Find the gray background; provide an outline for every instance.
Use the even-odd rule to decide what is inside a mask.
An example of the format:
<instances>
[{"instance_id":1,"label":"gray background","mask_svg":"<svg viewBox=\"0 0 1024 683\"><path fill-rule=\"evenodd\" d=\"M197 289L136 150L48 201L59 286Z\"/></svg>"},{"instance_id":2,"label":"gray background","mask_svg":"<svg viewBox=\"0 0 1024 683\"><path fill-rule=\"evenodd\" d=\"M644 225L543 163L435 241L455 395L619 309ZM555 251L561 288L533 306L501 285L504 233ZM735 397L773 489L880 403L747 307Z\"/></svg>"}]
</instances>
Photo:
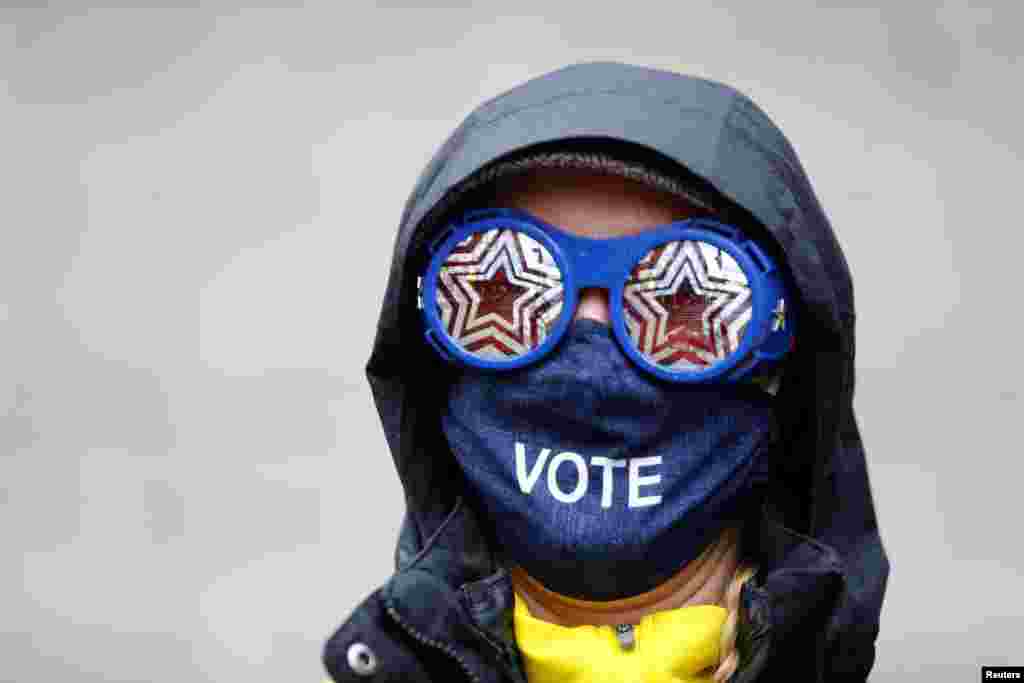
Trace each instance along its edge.
<instances>
[{"instance_id":1,"label":"gray background","mask_svg":"<svg viewBox=\"0 0 1024 683\"><path fill-rule=\"evenodd\" d=\"M1021 11L1009 1L993 11L964 1L856 9L829 2L624 3L538 2L447 4L336 2L285 10L217 5L172 9L56 7L0 10L0 528L5 560L0 566L0 681L319 681L321 645L356 603L387 578L403 500L363 375L402 203L422 165L452 127L477 103L527 78L576 60L608 58L688 72L731 83L751 95L788 132L839 234L854 273L860 322L857 401L883 533L894 564L873 680L977 680L981 663L1022 665L1020 445L1013 426L1021 422L1020 214Z\"/></svg>"}]
</instances>

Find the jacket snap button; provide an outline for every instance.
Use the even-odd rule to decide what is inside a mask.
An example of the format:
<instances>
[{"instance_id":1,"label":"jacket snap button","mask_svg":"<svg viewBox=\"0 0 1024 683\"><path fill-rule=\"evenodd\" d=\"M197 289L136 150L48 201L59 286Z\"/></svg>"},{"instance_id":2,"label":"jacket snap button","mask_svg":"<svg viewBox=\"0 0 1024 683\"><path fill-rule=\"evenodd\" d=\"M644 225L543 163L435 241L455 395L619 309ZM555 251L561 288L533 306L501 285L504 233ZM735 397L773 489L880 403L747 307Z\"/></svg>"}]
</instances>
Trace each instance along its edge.
<instances>
[{"instance_id":1,"label":"jacket snap button","mask_svg":"<svg viewBox=\"0 0 1024 683\"><path fill-rule=\"evenodd\" d=\"M377 666L377 659L374 653L366 644L359 642L355 642L350 645L347 651L347 660L350 667L354 673L360 676L369 676L376 672Z\"/></svg>"}]
</instances>

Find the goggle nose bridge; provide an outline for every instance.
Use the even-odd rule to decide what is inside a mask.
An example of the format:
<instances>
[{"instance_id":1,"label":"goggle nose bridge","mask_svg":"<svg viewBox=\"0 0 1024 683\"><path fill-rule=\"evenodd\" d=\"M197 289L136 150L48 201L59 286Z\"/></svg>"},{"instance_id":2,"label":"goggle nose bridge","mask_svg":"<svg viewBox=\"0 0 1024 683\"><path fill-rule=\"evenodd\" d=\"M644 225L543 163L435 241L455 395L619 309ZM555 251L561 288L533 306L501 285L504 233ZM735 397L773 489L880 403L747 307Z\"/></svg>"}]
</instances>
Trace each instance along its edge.
<instances>
[{"instance_id":1,"label":"goggle nose bridge","mask_svg":"<svg viewBox=\"0 0 1024 683\"><path fill-rule=\"evenodd\" d=\"M623 267L626 259L633 265L643 257L648 248L629 249L629 244L620 238L599 239L589 238L559 232L552 235L553 240L562 252L562 256L568 263L566 268L572 271L571 279L577 293L589 288L599 288L612 293L623 286L629 275L629 267ZM624 248L634 253L622 254Z\"/></svg>"}]
</instances>

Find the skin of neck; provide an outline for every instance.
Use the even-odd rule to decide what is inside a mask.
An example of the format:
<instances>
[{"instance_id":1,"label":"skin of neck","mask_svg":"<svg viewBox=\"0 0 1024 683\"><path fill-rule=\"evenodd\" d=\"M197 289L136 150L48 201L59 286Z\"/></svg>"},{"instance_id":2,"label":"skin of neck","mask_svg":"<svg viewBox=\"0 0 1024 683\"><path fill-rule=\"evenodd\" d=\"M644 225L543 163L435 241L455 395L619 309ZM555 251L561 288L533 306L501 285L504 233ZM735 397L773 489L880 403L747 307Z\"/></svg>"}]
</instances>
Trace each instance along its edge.
<instances>
[{"instance_id":1,"label":"skin of neck","mask_svg":"<svg viewBox=\"0 0 1024 683\"><path fill-rule=\"evenodd\" d=\"M510 573L515 591L535 618L563 626L637 624L645 615L687 606L709 604L721 604L726 590L738 566L738 530L729 527L695 559L686 565L675 575L650 591L632 597L611 601L585 601L557 594L547 589L518 566L510 567Z\"/></svg>"}]
</instances>

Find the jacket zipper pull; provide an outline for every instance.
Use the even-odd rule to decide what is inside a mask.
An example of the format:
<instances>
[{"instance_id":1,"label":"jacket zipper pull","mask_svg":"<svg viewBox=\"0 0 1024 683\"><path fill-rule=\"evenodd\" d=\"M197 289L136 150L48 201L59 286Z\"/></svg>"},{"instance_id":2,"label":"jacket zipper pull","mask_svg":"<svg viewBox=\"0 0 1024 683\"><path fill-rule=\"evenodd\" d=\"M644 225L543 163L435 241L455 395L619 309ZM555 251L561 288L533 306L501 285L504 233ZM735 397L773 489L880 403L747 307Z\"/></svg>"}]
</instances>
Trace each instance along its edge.
<instances>
[{"instance_id":1,"label":"jacket zipper pull","mask_svg":"<svg viewBox=\"0 0 1024 683\"><path fill-rule=\"evenodd\" d=\"M623 651L631 651L634 647L636 642L635 637L635 633L633 625L629 624L621 624L615 626L616 637Z\"/></svg>"}]
</instances>

